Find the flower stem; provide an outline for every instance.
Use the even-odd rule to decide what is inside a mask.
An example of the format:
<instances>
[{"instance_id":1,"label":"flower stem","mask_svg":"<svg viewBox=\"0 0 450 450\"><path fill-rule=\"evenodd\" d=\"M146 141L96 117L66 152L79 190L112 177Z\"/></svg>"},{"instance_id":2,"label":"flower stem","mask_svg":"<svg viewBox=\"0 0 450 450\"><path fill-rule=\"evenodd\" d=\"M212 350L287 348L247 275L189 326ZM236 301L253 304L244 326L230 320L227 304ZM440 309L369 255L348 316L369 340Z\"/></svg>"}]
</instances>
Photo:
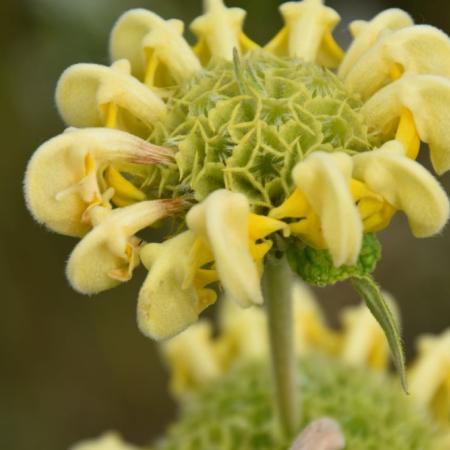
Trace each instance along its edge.
<instances>
[{"instance_id":1,"label":"flower stem","mask_svg":"<svg viewBox=\"0 0 450 450\"><path fill-rule=\"evenodd\" d=\"M298 430L300 416L298 392L296 377L296 364L293 335L293 317L291 292L292 274L286 259L268 258L264 273L263 285L268 318L268 324L271 352L272 369L275 383L275 390L276 400L282 431L289 437L293 436Z\"/></svg>"}]
</instances>

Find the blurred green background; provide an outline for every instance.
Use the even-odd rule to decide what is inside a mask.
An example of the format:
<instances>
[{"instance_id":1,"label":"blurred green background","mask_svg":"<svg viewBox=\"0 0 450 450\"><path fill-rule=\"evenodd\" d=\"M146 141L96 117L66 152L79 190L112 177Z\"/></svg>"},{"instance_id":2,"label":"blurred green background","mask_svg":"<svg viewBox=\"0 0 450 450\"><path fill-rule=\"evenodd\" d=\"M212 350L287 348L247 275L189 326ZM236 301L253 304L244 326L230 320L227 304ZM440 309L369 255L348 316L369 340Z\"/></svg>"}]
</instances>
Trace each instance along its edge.
<instances>
[{"instance_id":1,"label":"blurred green background","mask_svg":"<svg viewBox=\"0 0 450 450\"><path fill-rule=\"evenodd\" d=\"M0 448L6 450L64 450L73 442L109 429L118 429L132 442L144 443L162 432L176 412L167 392L167 374L159 359L156 346L138 332L135 322L136 296L145 271L138 270L132 282L94 298L82 297L69 288L64 275L65 262L76 241L47 232L34 223L24 206L22 182L27 160L38 145L63 130L63 125L56 112L53 99L54 84L65 67L76 62L108 63L107 47L109 30L118 16L131 7L146 7L167 18L177 17L189 22L201 11L201 0L1 0L0 6L0 121L2 144L2 200L0 281L1 289L0 340ZM420 333L441 331L450 324L450 230L446 229L441 236L425 240L413 239L404 219L400 217L382 236L384 255L376 274L381 285L396 296L401 308L408 353L412 354L414 336ZM430 23L448 32L450 28L450 8L447 1L367 1L331 0L327 3L339 11L343 20L336 33L337 39L345 45L350 40L345 24L356 18L369 18L386 7L396 6L408 10L419 23ZM229 5L245 7L249 12L246 29L255 40L263 43L282 25L277 12L278 0L230 0ZM336 323L339 311L344 305L358 301L347 285L320 290L320 296L332 322ZM442 181L450 193L450 176L446 175Z\"/></svg>"}]
</instances>

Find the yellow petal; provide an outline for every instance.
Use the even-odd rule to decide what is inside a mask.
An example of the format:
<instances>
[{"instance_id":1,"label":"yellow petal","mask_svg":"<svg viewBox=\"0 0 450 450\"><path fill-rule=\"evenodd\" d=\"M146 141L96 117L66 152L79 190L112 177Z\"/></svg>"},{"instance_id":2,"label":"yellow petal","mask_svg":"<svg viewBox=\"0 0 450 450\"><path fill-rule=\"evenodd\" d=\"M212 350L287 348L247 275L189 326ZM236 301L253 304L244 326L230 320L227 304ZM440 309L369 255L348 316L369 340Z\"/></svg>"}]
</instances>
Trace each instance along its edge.
<instances>
[{"instance_id":1,"label":"yellow petal","mask_svg":"<svg viewBox=\"0 0 450 450\"><path fill-rule=\"evenodd\" d=\"M270 42L266 45L265 49L270 52L282 56L288 56L302 59L309 62L325 63L326 65L334 67L338 64L342 56L342 51L335 42L332 36L332 31L340 19L339 15L332 9L324 6L322 0L304 0L300 2L288 2L281 5L280 10L284 20L285 26L281 32Z\"/></svg>"},{"instance_id":2,"label":"yellow petal","mask_svg":"<svg viewBox=\"0 0 450 450\"><path fill-rule=\"evenodd\" d=\"M158 220L169 215L175 206L172 200L157 200L141 202L131 206L114 210L108 215L78 243L68 260L66 274L73 288L84 294L94 294L111 288L130 278L133 269L139 262L136 253L141 241L134 236L137 232L149 226Z\"/></svg>"},{"instance_id":3,"label":"yellow petal","mask_svg":"<svg viewBox=\"0 0 450 450\"><path fill-rule=\"evenodd\" d=\"M293 171L293 179L299 189L303 192L311 206L320 219L324 239L331 254L335 266L340 266L344 264L355 264L360 251L362 238L362 224L351 195L349 187L352 167L352 160L348 155L339 152L331 154L322 152L315 152L298 164Z\"/></svg>"},{"instance_id":4,"label":"yellow petal","mask_svg":"<svg viewBox=\"0 0 450 450\"><path fill-rule=\"evenodd\" d=\"M345 84L351 91L359 93L363 99L367 99L389 81L392 66L396 64L400 66L405 74L424 74L441 75L446 77L450 76L450 40L446 34L436 28L425 25L408 27L384 36L357 60L344 78Z\"/></svg>"},{"instance_id":5,"label":"yellow petal","mask_svg":"<svg viewBox=\"0 0 450 450\"><path fill-rule=\"evenodd\" d=\"M192 392L206 384L210 383L219 377L223 371L220 360L217 353L212 336L212 325L206 321L197 323L173 338L163 343L162 348L162 352L169 365L171 370L170 387L171 392L177 397L181 397Z\"/></svg>"},{"instance_id":6,"label":"yellow petal","mask_svg":"<svg viewBox=\"0 0 450 450\"><path fill-rule=\"evenodd\" d=\"M331 354L335 354L339 348L340 342L339 336L328 326L313 292L304 284L300 282L296 282L293 286L292 290L293 306L293 314L296 351L301 355L313 352L321 352Z\"/></svg>"},{"instance_id":7,"label":"yellow petal","mask_svg":"<svg viewBox=\"0 0 450 450\"><path fill-rule=\"evenodd\" d=\"M259 360L267 358L269 354L269 344L267 330L267 321L265 312L261 307L255 306L245 309L240 308L236 303L224 297L221 306L219 318L220 334L221 339L227 346L227 357L229 367L240 362L250 362L254 360Z\"/></svg>"},{"instance_id":8,"label":"yellow petal","mask_svg":"<svg viewBox=\"0 0 450 450\"><path fill-rule=\"evenodd\" d=\"M364 231L368 233L378 232L387 227L396 211L396 209L385 200L381 195L377 194L369 189L366 184L352 178L350 186L353 198L357 204L358 210L364 226Z\"/></svg>"},{"instance_id":9,"label":"yellow petal","mask_svg":"<svg viewBox=\"0 0 450 450\"><path fill-rule=\"evenodd\" d=\"M430 409L447 425L450 412L450 385L449 381L450 375L450 331L448 330L438 336L423 336L419 339L418 352L418 357L408 374L410 392L413 400Z\"/></svg>"},{"instance_id":10,"label":"yellow petal","mask_svg":"<svg viewBox=\"0 0 450 450\"><path fill-rule=\"evenodd\" d=\"M195 49L203 64L207 64L211 58L233 61L233 49L243 52L254 44L247 38L243 36L242 30L246 12L240 8L227 8L224 4L222 0L205 0L205 14L194 20L191 25L191 29L197 37L199 41Z\"/></svg>"},{"instance_id":11,"label":"yellow petal","mask_svg":"<svg viewBox=\"0 0 450 450\"><path fill-rule=\"evenodd\" d=\"M27 205L36 220L59 233L74 236L83 236L92 225L83 221L83 214L90 205L103 203L102 196L97 181L97 168L107 162L121 161L133 163L150 164L162 163L172 161L168 151L158 148L135 136L118 130L92 128L79 130L71 129L41 145L36 151L29 162L24 182Z\"/></svg>"},{"instance_id":12,"label":"yellow petal","mask_svg":"<svg viewBox=\"0 0 450 450\"><path fill-rule=\"evenodd\" d=\"M118 127L122 129L141 130L144 125L148 129L166 110L164 102L149 89L129 74L125 73L119 60L114 68L93 64L75 64L64 71L59 80L56 91L56 103L63 120L69 125L77 127L94 127L103 126L108 120L106 106L114 103L119 109Z\"/></svg>"},{"instance_id":13,"label":"yellow petal","mask_svg":"<svg viewBox=\"0 0 450 450\"><path fill-rule=\"evenodd\" d=\"M182 35L184 26L182 22L177 20L165 20L153 13L144 9L133 9L128 11L119 18L112 31L110 41L110 49L112 60L126 59L130 61L133 75L143 81L145 76L149 60L147 56L150 50L156 59L165 66L173 82L178 83L195 75L201 68L199 61ZM171 84L168 79L166 84Z\"/></svg>"},{"instance_id":14,"label":"yellow petal","mask_svg":"<svg viewBox=\"0 0 450 450\"><path fill-rule=\"evenodd\" d=\"M247 199L244 195L223 190L216 190L201 203L193 207L189 212L186 218L187 225L199 236L207 241L213 254L220 280L227 294L242 306L247 306L263 302L258 272L251 256L248 241L249 225L249 204Z\"/></svg>"},{"instance_id":15,"label":"yellow petal","mask_svg":"<svg viewBox=\"0 0 450 450\"><path fill-rule=\"evenodd\" d=\"M197 238L192 231L187 231L160 244L149 244L143 247L140 254L141 260L149 272L139 294L138 305L138 326L145 335L158 340L175 336L197 320L202 308L197 290L193 283L184 286L184 281L192 269L193 262L191 250Z\"/></svg>"},{"instance_id":16,"label":"yellow petal","mask_svg":"<svg viewBox=\"0 0 450 450\"><path fill-rule=\"evenodd\" d=\"M132 445L124 442L118 433L114 432L107 432L99 438L90 439L78 443L71 447L70 450L139 450L138 447Z\"/></svg>"},{"instance_id":17,"label":"yellow petal","mask_svg":"<svg viewBox=\"0 0 450 450\"><path fill-rule=\"evenodd\" d=\"M125 202L133 203L137 201L142 201L146 199L145 193L140 190L136 187L129 181L118 171L112 166L108 166L105 172L105 180L110 187L114 188L114 195L112 199L115 203L124 201Z\"/></svg>"},{"instance_id":18,"label":"yellow petal","mask_svg":"<svg viewBox=\"0 0 450 450\"><path fill-rule=\"evenodd\" d=\"M350 47L347 51L339 67L338 74L341 78L345 77L362 55L366 53L376 42L383 34L413 25L413 20L407 13L399 9L393 8L384 11L377 15L370 22L362 21L355 21L351 23L349 27L355 39L353 41Z\"/></svg>"},{"instance_id":19,"label":"yellow petal","mask_svg":"<svg viewBox=\"0 0 450 450\"><path fill-rule=\"evenodd\" d=\"M282 229L284 233L288 232L288 226L283 222L267 216L251 213L248 218L249 228L249 239L256 241L264 238L270 234L271 234Z\"/></svg>"},{"instance_id":20,"label":"yellow petal","mask_svg":"<svg viewBox=\"0 0 450 450\"><path fill-rule=\"evenodd\" d=\"M445 192L433 176L420 164L406 157L403 153L403 146L397 141L390 141L380 149L362 153L353 157L354 165L353 176L366 183L369 188L382 196L394 207L405 212L413 233L416 237L426 237L439 233L449 218L449 202Z\"/></svg>"},{"instance_id":21,"label":"yellow petal","mask_svg":"<svg viewBox=\"0 0 450 450\"><path fill-rule=\"evenodd\" d=\"M278 207L274 208L270 211L269 216L276 219L293 218L301 218L306 217L310 209L310 206L305 197L303 193L299 190L295 189L291 195Z\"/></svg>"},{"instance_id":22,"label":"yellow petal","mask_svg":"<svg viewBox=\"0 0 450 450\"><path fill-rule=\"evenodd\" d=\"M400 118L399 126L396 133L395 139L399 141L403 144L406 151L407 156L412 159L416 159L418 155L420 148L420 137L419 137L412 113L407 108L403 108L401 113Z\"/></svg>"},{"instance_id":23,"label":"yellow petal","mask_svg":"<svg viewBox=\"0 0 450 450\"><path fill-rule=\"evenodd\" d=\"M406 107L412 114L417 132L422 141L429 144L433 166L438 174L442 174L450 169L450 129L448 125L450 121L450 82L447 78L429 75L405 75L400 79L383 88L367 101L361 110L371 128L380 132L382 137L387 140L394 137L397 130L398 121Z\"/></svg>"}]
</instances>

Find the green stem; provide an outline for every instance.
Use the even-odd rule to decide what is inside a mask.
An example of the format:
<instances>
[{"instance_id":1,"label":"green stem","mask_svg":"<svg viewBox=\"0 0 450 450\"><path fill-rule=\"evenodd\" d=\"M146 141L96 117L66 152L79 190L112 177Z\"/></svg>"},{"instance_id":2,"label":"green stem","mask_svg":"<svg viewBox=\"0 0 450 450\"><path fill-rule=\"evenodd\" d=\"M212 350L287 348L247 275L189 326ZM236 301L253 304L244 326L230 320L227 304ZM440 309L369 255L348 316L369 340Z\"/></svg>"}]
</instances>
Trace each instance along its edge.
<instances>
[{"instance_id":1,"label":"green stem","mask_svg":"<svg viewBox=\"0 0 450 450\"><path fill-rule=\"evenodd\" d=\"M299 398L296 377L296 362L293 335L293 314L291 290L292 274L288 264L285 258L280 259L268 258L264 273L264 292L268 318L268 324L271 352L271 359L275 384L276 401L282 429L288 436L293 436L298 429L299 423Z\"/></svg>"}]
</instances>

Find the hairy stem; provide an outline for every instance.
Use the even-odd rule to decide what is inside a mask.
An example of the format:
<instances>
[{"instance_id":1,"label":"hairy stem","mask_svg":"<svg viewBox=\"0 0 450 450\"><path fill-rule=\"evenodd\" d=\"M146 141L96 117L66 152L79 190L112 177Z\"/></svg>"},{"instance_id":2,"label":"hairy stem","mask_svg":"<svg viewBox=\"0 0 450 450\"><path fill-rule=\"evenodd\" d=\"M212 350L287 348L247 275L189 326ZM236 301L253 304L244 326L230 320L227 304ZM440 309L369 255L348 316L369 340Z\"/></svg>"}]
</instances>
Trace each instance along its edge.
<instances>
[{"instance_id":1,"label":"hairy stem","mask_svg":"<svg viewBox=\"0 0 450 450\"><path fill-rule=\"evenodd\" d=\"M275 385L276 400L282 431L290 437L298 430L300 416L298 392L296 380L296 364L293 335L293 316L291 291L292 273L285 258L279 259L268 259L264 273L264 292L268 318L268 324L271 352L271 360Z\"/></svg>"}]
</instances>

